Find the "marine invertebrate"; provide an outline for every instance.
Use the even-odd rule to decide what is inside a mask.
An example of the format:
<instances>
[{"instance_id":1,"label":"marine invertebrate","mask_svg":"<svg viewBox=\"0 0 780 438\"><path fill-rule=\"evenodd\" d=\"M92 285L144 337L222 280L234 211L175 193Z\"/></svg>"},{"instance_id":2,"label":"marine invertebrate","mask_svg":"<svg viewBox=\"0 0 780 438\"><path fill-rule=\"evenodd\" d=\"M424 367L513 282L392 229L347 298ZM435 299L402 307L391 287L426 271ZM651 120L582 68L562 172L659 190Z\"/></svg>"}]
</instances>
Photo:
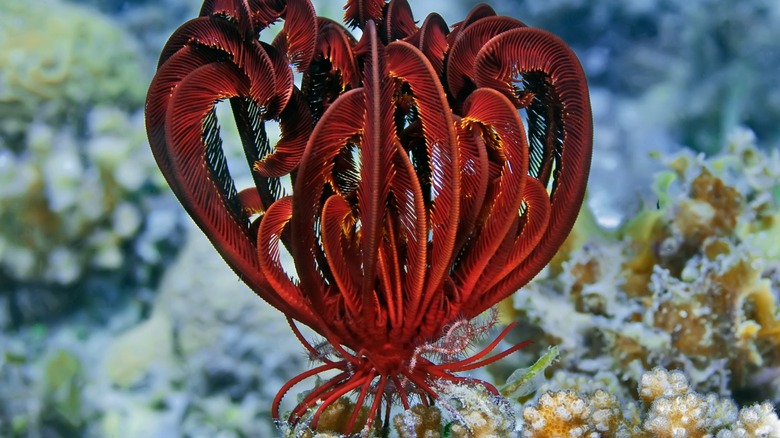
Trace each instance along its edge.
<instances>
[{"instance_id":1,"label":"marine invertebrate","mask_svg":"<svg viewBox=\"0 0 780 438\"><path fill-rule=\"evenodd\" d=\"M492 393L483 385L456 383L444 383L438 388L439 394L436 406L447 414L452 419L448 426L451 438L464 438L468 437L483 438L498 436L511 436L515 430L516 423L513 408L509 401Z\"/></svg>"},{"instance_id":2,"label":"marine invertebrate","mask_svg":"<svg viewBox=\"0 0 780 438\"><path fill-rule=\"evenodd\" d=\"M721 430L716 437L720 438L745 437L767 438L780 436L780 419L770 403L761 403L745 408L740 411L738 421L728 429Z\"/></svg>"},{"instance_id":3,"label":"marine invertebrate","mask_svg":"<svg viewBox=\"0 0 780 438\"><path fill-rule=\"evenodd\" d=\"M738 409L733 400L710 393L705 395L691 390L687 379L682 372L656 368L641 376L635 397L621 400L597 384L590 388L580 385L575 388L540 391L537 400L524 406L522 432L524 437L580 436L585 437L654 437L703 436L732 437L741 436L774 437L780 436L780 421L769 403L758 404Z\"/></svg>"},{"instance_id":4,"label":"marine invertebrate","mask_svg":"<svg viewBox=\"0 0 780 438\"><path fill-rule=\"evenodd\" d=\"M311 428L340 397L357 391L356 406L343 428L352 431L364 404L368 406L366 431L385 404L385 419L396 396L406 409L416 397L425 405L439 395L432 380L463 381L455 373L475 368L515 352L523 343L485 359L514 325L509 326L484 350L468 358L448 357L436 362L438 338L447 346L447 328L464 324L525 284L549 261L571 228L582 201L590 161L592 128L586 82L577 58L560 39L479 5L451 31L438 14L431 14L418 29L406 1L351 0L346 4L345 22L363 30L358 42L340 24L316 16L308 0L282 2L206 0L199 16L180 27L166 44L147 98L147 130L155 158L179 200L229 264L258 295L286 314L298 338L321 365L287 382L274 400L273 415L278 418L280 398L302 380L332 369L338 373L301 399L288 418L295 424L312 408ZM255 185L239 191L225 161L214 102L229 99ZM277 19L284 19L283 31L268 45L256 36ZM314 347L297 330L298 321L326 338L324 347ZM274 121L280 125L282 136L272 148L264 124ZM291 255L295 269L286 270L280 261L283 252ZM291 64L303 75L300 84L295 84ZM527 114L527 134L520 112Z\"/></svg>"},{"instance_id":5,"label":"marine invertebrate","mask_svg":"<svg viewBox=\"0 0 780 438\"><path fill-rule=\"evenodd\" d=\"M590 412L587 402L572 391L565 391L552 394L546 393L541 396L537 407L528 407L522 412L526 425L525 436L572 436L576 437L583 436L588 436L596 431L587 423Z\"/></svg>"}]
</instances>

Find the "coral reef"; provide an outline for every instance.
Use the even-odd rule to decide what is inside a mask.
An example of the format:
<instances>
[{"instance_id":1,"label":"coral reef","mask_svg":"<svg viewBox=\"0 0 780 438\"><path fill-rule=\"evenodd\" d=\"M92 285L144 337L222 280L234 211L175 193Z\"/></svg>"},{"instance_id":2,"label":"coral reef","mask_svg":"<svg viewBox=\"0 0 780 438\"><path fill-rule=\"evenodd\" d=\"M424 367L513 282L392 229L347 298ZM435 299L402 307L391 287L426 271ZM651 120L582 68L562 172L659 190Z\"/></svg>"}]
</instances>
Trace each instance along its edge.
<instances>
[{"instance_id":1,"label":"coral reef","mask_svg":"<svg viewBox=\"0 0 780 438\"><path fill-rule=\"evenodd\" d=\"M73 436L97 437L254 436L276 436L274 426L267 413L276 390L284 381L302 370L306 361L284 318L250 292L221 260L213 257L213 246L192 226L181 257L167 269L150 315L138 323L143 314L134 305L117 312L110 325L96 330L90 321L72 322L65 327L48 329L41 325L21 330L13 336L0 333L0 436L18 438L34 436L68 437ZM192 275L191 266L198 266L198 275Z\"/></svg>"},{"instance_id":2,"label":"coral reef","mask_svg":"<svg viewBox=\"0 0 780 438\"><path fill-rule=\"evenodd\" d=\"M111 391L112 404L102 406L107 419L103 424L115 432L106 436L134 436L123 431L138 421L146 426L137 436L149 436L166 430L170 437L194 433L199 436L230 432L243 436L274 436L272 423L267 414L276 389L285 381L305 366L305 357L301 354L284 318L252 294L218 258L211 257L213 248L194 228L181 257L170 267L162 281L152 314L143 322L119 334L105 350L97 371L102 377L100 385L93 390ZM166 408L157 408L141 395L155 393ZM195 265L203 275L194 276L188 271Z\"/></svg>"},{"instance_id":3,"label":"coral reef","mask_svg":"<svg viewBox=\"0 0 780 438\"><path fill-rule=\"evenodd\" d=\"M770 403L753 404L740 410L732 399L711 393L703 394L693 391L682 372L655 368L642 376L634 394L624 393L613 386L618 380L614 374L606 373L596 379L559 370L551 380L541 385L535 398L525 403L517 424L510 401L492 396L479 385L456 384L446 389L448 395L437 401L434 406L415 405L409 410L395 416L393 424L400 438L478 437L509 437L544 438L567 437L612 438L733 437L780 438L780 419ZM343 398L338 404L328 409L328 423L336 427L352 415L353 403ZM318 432L301 429L287 430L285 436L324 437L341 437L321 425ZM370 437L387 435L379 431L362 430L358 427L353 430L353 436Z\"/></svg>"},{"instance_id":4,"label":"coral reef","mask_svg":"<svg viewBox=\"0 0 780 438\"><path fill-rule=\"evenodd\" d=\"M396 434L401 438L476 438L509 437L517 435L514 407L508 400L490 393L480 384L473 382L452 383L444 380L435 382L441 395L432 406L420 404L414 405L409 409L395 415L392 422ZM341 430L353 414L354 403L344 396L336 403L325 410L315 430L309 430L305 416L303 423L292 427L285 422L280 425L284 437L342 437L349 436L372 437L388 437L388 431L379 430L375 423L370 431L358 425L365 424L366 408L362 409L360 419L350 435L343 435L331 431Z\"/></svg>"},{"instance_id":5,"label":"coral reef","mask_svg":"<svg viewBox=\"0 0 780 438\"><path fill-rule=\"evenodd\" d=\"M780 184L780 151L762 152L749 131L739 131L732 138L723 154L707 159L685 151L664 160L671 170L657 174L658 208L646 208L613 235L603 233L570 254L559 275L542 276L531 287L513 297L517 320L525 320L545 333L546 341L561 348L561 368L593 375L601 370L614 370L627 387L637 384L643 373L657 366L683 370L694 390L736 397L744 404L768 399L780 401L777 379L765 371L780 368L780 317L776 303L780 286L776 272L780 259L770 238L778 231L780 204L775 192ZM761 378L773 383L762 385Z\"/></svg>"},{"instance_id":6,"label":"coral reef","mask_svg":"<svg viewBox=\"0 0 780 438\"><path fill-rule=\"evenodd\" d=\"M707 0L694 2L546 0L492 2L501 13L521 8L528 23L555 32L576 49L591 80L597 151L589 197L596 216L582 214L575 233L545 273L504 308L518 307L504 317L528 321L528 331L517 335L537 343L497 365L514 368L540 357L548 344L560 347L560 360L524 387L523 408L513 416L525 429L505 436L534 433L531 419L550 414L557 401L583 401L566 405L574 425L601 436L649 436L652 426L660 437L683 408L720 421L705 432L718 438L778 436L777 405L780 401L780 360L777 356L777 301L780 295L780 155L777 151L780 90L776 85L778 5L768 0L732 4ZM166 261L178 241L179 209L156 195L160 177L153 171L139 111L157 52L175 26L197 13L200 2L184 0L147 1L0 1L0 259L0 437L277 436L267 412L275 387L302 369L306 360L282 320L256 299L215 256L207 242L189 239L181 250L187 261L168 267ZM451 436L457 422L447 408L417 406L395 418L395 433L403 437ZM750 130L733 134L725 153L706 159L687 152L668 157L675 144L684 143L712 152L739 122L754 127L768 152L760 151ZM80 307L98 320L64 311L79 303L72 297L128 297L144 305ZM316 10L338 20L341 10L320 0ZM669 169L656 176L653 196L645 196L653 167ZM500 383L510 372L496 366L492 370ZM88 4L113 15L109 17L72 3ZM647 160L648 147L661 151L659 160ZM634 216L631 208L648 199L647 208ZM151 280L166 268L162 287ZM613 228L630 215L635 217L615 232ZM466 6L447 1L447 13L453 8ZM321 431L310 436L338 436Z\"/></svg>"}]
</instances>

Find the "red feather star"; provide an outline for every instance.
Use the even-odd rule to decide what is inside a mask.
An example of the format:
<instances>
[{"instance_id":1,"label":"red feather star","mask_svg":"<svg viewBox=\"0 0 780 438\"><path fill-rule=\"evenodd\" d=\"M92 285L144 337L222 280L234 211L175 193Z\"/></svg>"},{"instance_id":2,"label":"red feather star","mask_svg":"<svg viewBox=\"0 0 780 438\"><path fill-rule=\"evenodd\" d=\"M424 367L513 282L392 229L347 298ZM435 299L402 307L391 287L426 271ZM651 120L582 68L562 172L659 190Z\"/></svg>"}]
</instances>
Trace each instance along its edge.
<instances>
[{"instance_id":1,"label":"red feather star","mask_svg":"<svg viewBox=\"0 0 780 438\"><path fill-rule=\"evenodd\" d=\"M286 315L296 335L314 358L323 363L284 384L273 403L273 417L278 419L281 399L294 385L328 370L337 373L300 400L287 421L294 424L310 411L312 429L323 411L342 396L357 392L356 406L346 430L353 430L361 405L368 407L367 429L384 407L387 417L394 399L409 409L411 396L427 404L437 397L436 382L467 380L455 375L505 357L525 344L486 358L515 324L508 326L487 348L470 357L436 362L436 345L454 325L472 319L525 285L547 264L570 232L582 202L591 161L592 123L587 84L577 57L559 38L480 5L451 28L434 12L418 28L406 0L348 0L344 22L363 31L358 42L343 25L316 15L310 0L205 0L199 16L182 25L166 43L147 97L146 122L151 148L159 166L180 202L235 272L258 295ZM229 100L255 185L238 191L228 169L214 104ZM295 323L307 325L327 340L327 349L314 347L302 336ZM282 19L283 28L270 44L260 41L262 30ZM279 123L281 137L271 146L264 123ZM284 250L292 256L295 272L285 270L280 258ZM301 74L297 85L293 70Z\"/></svg>"}]
</instances>

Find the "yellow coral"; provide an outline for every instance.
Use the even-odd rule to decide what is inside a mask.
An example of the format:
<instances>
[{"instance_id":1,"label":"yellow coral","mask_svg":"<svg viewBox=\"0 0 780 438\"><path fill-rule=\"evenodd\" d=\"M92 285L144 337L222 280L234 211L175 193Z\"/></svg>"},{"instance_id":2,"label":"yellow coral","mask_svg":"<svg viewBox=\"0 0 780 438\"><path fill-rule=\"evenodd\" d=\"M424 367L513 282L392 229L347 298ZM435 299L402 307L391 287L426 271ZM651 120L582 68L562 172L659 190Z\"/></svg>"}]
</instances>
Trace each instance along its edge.
<instances>
[{"instance_id":1,"label":"yellow coral","mask_svg":"<svg viewBox=\"0 0 780 438\"><path fill-rule=\"evenodd\" d=\"M434 406L415 405L405 412L394 417L393 423L400 438L441 438L441 413L439 409Z\"/></svg>"},{"instance_id":2,"label":"yellow coral","mask_svg":"<svg viewBox=\"0 0 780 438\"><path fill-rule=\"evenodd\" d=\"M330 432L335 431L340 432L344 431L354 412L355 406L349 399L342 397L334 403L325 408L320 417L317 426L317 431L324 432ZM352 429L349 433L359 433L366 423L368 416L368 408L361 406L356 420L353 425Z\"/></svg>"},{"instance_id":3,"label":"yellow coral","mask_svg":"<svg viewBox=\"0 0 780 438\"><path fill-rule=\"evenodd\" d=\"M683 373L676 371L667 371L661 368L656 368L651 371L643 375L641 379L638 392L641 400L648 406L658 399L666 397L674 397L688 393L690 390L688 382Z\"/></svg>"},{"instance_id":4,"label":"yellow coral","mask_svg":"<svg viewBox=\"0 0 780 438\"><path fill-rule=\"evenodd\" d=\"M753 405L743 409L740 413L738 422L729 430L718 434L718 438L740 438L744 437L767 438L776 438L780 437L780 421L771 404L767 403Z\"/></svg>"},{"instance_id":5,"label":"yellow coral","mask_svg":"<svg viewBox=\"0 0 780 438\"><path fill-rule=\"evenodd\" d=\"M645 429L658 438L689 437L707 437L706 404L704 398L695 392L671 397L663 397L655 401L652 405L645 423Z\"/></svg>"},{"instance_id":6,"label":"yellow coral","mask_svg":"<svg viewBox=\"0 0 780 438\"><path fill-rule=\"evenodd\" d=\"M733 400L712 394L704 395L691 390L687 378L680 372L657 368L642 376L638 391L639 399L643 402L645 409L641 410L638 404L629 400L620 401L612 394L600 389L583 391L579 393L569 389L541 393L536 406L526 406L523 411L524 426L523 436L532 438L561 437L634 437L660 438L673 437L703 437L732 438L743 437L780 438L780 421L769 403L745 408L740 412Z\"/></svg>"},{"instance_id":7,"label":"yellow coral","mask_svg":"<svg viewBox=\"0 0 780 438\"><path fill-rule=\"evenodd\" d=\"M737 415L736 405L729 399L721 399L712 394L705 396L692 391L685 376L680 371L669 371L657 368L643 375L638 390L640 398L649 408L644 423L644 429L655 437L663 438L668 437L706 437L716 430L734 422Z\"/></svg>"},{"instance_id":8,"label":"yellow coral","mask_svg":"<svg viewBox=\"0 0 780 438\"><path fill-rule=\"evenodd\" d=\"M615 396L603 390L596 390L589 400L592 409L591 420L595 430L602 436L615 436L623 425L624 423L623 417L618 400Z\"/></svg>"},{"instance_id":9,"label":"yellow coral","mask_svg":"<svg viewBox=\"0 0 780 438\"><path fill-rule=\"evenodd\" d=\"M742 210L743 197L736 189L725 184L723 180L714 176L706 169L702 169L700 174L691 182L689 198L680 203L678 212L675 218L675 223L685 238L700 242L708 236L727 235L735 230L738 217Z\"/></svg>"},{"instance_id":10,"label":"yellow coral","mask_svg":"<svg viewBox=\"0 0 780 438\"><path fill-rule=\"evenodd\" d=\"M595 429L590 423L589 419L592 413L592 408L588 402L573 391L560 391L562 392L546 393L541 396L536 407L530 406L524 408L522 415L525 422L524 437L531 438L576 437L584 437L597 436Z\"/></svg>"}]
</instances>

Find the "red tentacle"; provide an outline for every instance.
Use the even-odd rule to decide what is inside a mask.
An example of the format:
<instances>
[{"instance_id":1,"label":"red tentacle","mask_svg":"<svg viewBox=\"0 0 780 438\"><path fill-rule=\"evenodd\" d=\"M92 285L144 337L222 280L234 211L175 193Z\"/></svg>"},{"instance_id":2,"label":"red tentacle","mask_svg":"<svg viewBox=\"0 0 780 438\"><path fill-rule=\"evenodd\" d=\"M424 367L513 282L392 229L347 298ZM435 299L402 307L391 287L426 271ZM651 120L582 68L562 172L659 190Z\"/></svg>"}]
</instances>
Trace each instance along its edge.
<instances>
[{"instance_id":1,"label":"red tentacle","mask_svg":"<svg viewBox=\"0 0 780 438\"><path fill-rule=\"evenodd\" d=\"M344 8L344 21L351 27L356 27L365 28L369 21L377 23L381 22L382 18L382 12L385 5L385 0L348 0Z\"/></svg>"},{"instance_id":2,"label":"red tentacle","mask_svg":"<svg viewBox=\"0 0 780 438\"><path fill-rule=\"evenodd\" d=\"M509 100L496 91L488 89L479 89L470 95L464 104L464 123L474 123L481 124L484 130L490 130L498 136L497 141L501 146L500 152L504 157L504 163L500 177L491 188L496 194L490 197L494 200L486 218L457 271L458 284L465 295L470 295L481 273L497 249L507 237L506 235L521 206L524 187L527 176L528 160L527 151L528 147L522 122L517 112Z\"/></svg>"},{"instance_id":3,"label":"red tentacle","mask_svg":"<svg viewBox=\"0 0 780 438\"><path fill-rule=\"evenodd\" d=\"M360 393L355 403L354 407L353 412L345 428L344 432L349 433L353 430L355 423L358 417L362 406L370 388L373 380L377 375L373 374L366 378Z\"/></svg>"},{"instance_id":4,"label":"red tentacle","mask_svg":"<svg viewBox=\"0 0 780 438\"><path fill-rule=\"evenodd\" d=\"M319 419L325 409L336 401L341 397L363 385L369 377L361 374L357 374L342 383L326 396L328 398L318 397L324 400L313 415L311 422L311 428L316 430Z\"/></svg>"},{"instance_id":5,"label":"red tentacle","mask_svg":"<svg viewBox=\"0 0 780 438\"><path fill-rule=\"evenodd\" d=\"M388 60L391 73L407 82L411 87L418 109L426 142L427 154L430 161L432 210L430 214L432 233L430 253L428 259L431 267L427 270L426 288L419 308L411 309L411 327L415 326L422 318L421 310L426 308L441 286L441 281L448 271L458 229L457 220L460 213L460 179L457 174L459 167L459 154L457 136L453 119L447 103L446 97L433 68L422 53L412 45L402 41L397 41L388 45Z\"/></svg>"},{"instance_id":6,"label":"red tentacle","mask_svg":"<svg viewBox=\"0 0 780 438\"><path fill-rule=\"evenodd\" d=\"M532 71L543 71L550 80L552 97L560 103L560 121L562 125L562 137L559 144L549 146L554 149L555 167L550 197L551 209L549 224L538 246L533 249L531 253L506 280L499 292L493 295L494 299L501 299L529 281L552 257L565 239L574 223L583 199L590 166L592 147L592 118L589 104L588 89L582 69L574 53L559 38L538 29L522 28L506 32L493 39L479 51L474 69L478 86L495 88L511 98L515 98L511 82L515 74Z\"/></svg>"},{"instance_id":7,"label":"red tentacle","mask_svg":"<svg viewBox=\"0 0 780 438\"><path fill-rule=\"evenodd\" d=\"M525 27L523 23L518 20L503 16L487 16L476 21L458 32L451 46L447 60L447 82L449 91L456 104L454 110L459 113L460 108L457 104L463 102L470 92L474 89L473 70L477 55L487 42L494 37L510 30Z\"/></svg>"},{"instance_id":8,"label":"red tentacle","mask_svg":"<svg viewBox=\"0 0 780 438\"><path fill-rule=\"evenodd\" d=\"M376 262L381 237L390 178L393 167L392 160L396 150L395 144L396 138L391 104L393 93L392 83L387 79L387 70L385 48L379 40L374 26L368 26L356 52L364 56L364 77L363 82L366 98L366 107L363 138L360 146L361 158L360 180L357 194L361 225L363 282L362 287L364 317L366 321L372 320L377 309L373 305L373 294L376 277Z\"/></svg>"},{"instance_id":9,"label":"red tentacle","mask_svg":"<svg viewBox=\"0 0 780 438\"><path fill-rule=\"evenodd\" d=\"M275 397L272 404L272 418L277 419L279 418L279 407L284 396L290 389L307 378L329 370L338 368L345 365L346 361L340 361L319 366L300 374L289 381L282 386ZM334 377L331 381L335 381Z\"/></svg>"}]
</instances>

